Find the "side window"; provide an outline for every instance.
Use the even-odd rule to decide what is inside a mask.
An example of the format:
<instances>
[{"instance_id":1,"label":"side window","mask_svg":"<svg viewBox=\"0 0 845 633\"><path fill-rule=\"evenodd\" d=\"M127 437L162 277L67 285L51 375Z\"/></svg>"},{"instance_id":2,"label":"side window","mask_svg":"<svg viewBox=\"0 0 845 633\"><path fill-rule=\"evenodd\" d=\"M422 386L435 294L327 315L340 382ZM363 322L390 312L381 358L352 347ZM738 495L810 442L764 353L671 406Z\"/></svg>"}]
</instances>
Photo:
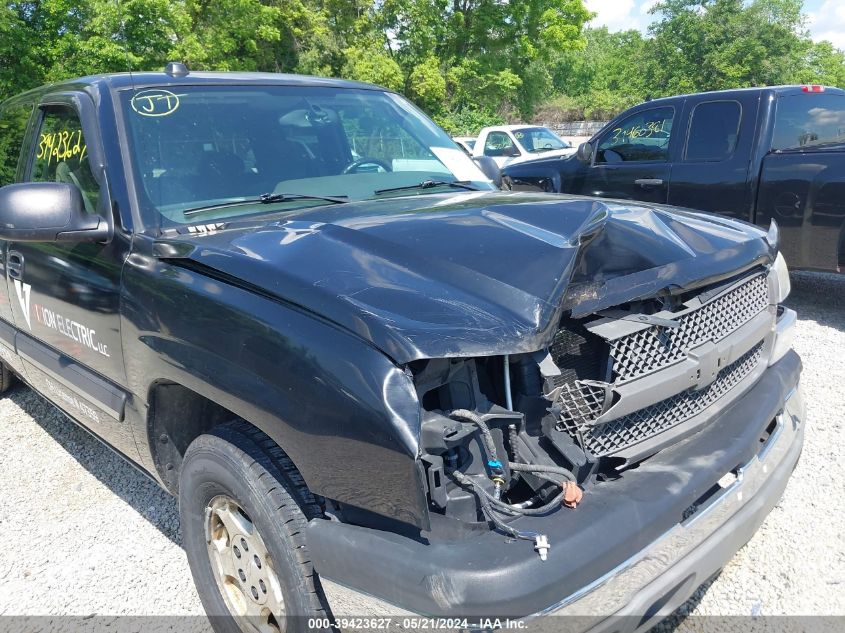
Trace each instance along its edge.
<instances>
[{"instance_id":1,"label":"side window","mask_svg":"<svg viewBox=\"0 0 845 633\"><path fill-rule=\"evenodd\" d=\"M735 101L714 101L697 104L693 110L685 156L685 161L705 161L710 162L726 160L732 156L737 144L741 114L741 105Z\"/></svg>"},{"instance_id":2,"label":"side window","mask_svg":"<svg viewBox=\"0 0 845 633\"><path fill-rule=\"evenodd\" d=\"M26 130L28 120L32 111L32 105L23 106L18 105L14 106L8 106L0 110L0 186L14 183L16 179L16 174Z\"/></svg>"},{"instance_id":3,"label":"side window","mask_svg":"<svg viewBox=\"0 0 845 633\"><path fill-rule=\"evenodd\" d=\"M99 196L99 186L90 169L87 147L78 115L70 108L60 106L45 109L37 140L31 180L38 182L52 181L76 185L80 189L87 213L96 213Z\"/></svg>"},{"instance_id":4,"label":"side window","mask_svg":"<svg viewBox=\"0 0 845 633\"><path fill-rule=\"evenodd\" d=\"M370 107L348 107L339 109L343 131L347 138L347 143L352 153L352 160L367 159L375 159L380 162L365 162L354 172L361 173L385 171L384 165L394 171L413 171L415 166L426 165L436 170L439 165L434 155L387 113L379 109Z\"/></svg>"},{"instance_id":5,"label":"side window","mask_svg":"<svg viewBox=\"0 0 845 633\"><path fill-rule=\"evenodd\" d=\"M596 163L651 162L668 160L668 148L671 137L674 114L674 107L668 106L638 112L625 119L611 130L600 140L596 154Z\"/></svg>"},{"instance_id":6,"label":"side window","mask_svg":"<svg viewBox=\"0 0 845 633\"><path fill-rule=\"evenodd\" d=\"M500 157L513 156L518 153L509 135L503 132L491 132L487 137L484 148L484 155L494 157Z\"/></svg>"},{"instance_id":7,"label":"side window","mask_svg":"<svg viewBox=\"0 0 845 633\"><path fill-rule=\"evenodd\" d=\"M825 144L845 144L845 96L832 94L809 93L796 95L781 96L777 101L772 150L802 149Z\"/></svg>"}]
</instances>

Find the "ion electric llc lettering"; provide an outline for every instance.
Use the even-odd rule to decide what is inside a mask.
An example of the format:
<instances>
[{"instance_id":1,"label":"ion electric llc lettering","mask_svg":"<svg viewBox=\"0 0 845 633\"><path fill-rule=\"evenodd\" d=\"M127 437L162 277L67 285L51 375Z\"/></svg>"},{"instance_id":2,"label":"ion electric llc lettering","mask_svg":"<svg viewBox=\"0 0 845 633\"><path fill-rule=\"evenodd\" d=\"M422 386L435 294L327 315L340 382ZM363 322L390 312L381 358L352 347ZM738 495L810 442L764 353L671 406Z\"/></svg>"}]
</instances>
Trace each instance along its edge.
<instances>
[{"instance_id":1,"label":"ion electric llc lettering","mask_svg":"<svg viewBox=\"0 0 845 633\"><path fill-rule=\"evenodd\" d=\"M97 340L95 330L71 319L62 316L38 304L34 304L36 318L39 323L56 331L69 338L106 357L110 357L107 345Z\"/></svg>"}]
</instances>

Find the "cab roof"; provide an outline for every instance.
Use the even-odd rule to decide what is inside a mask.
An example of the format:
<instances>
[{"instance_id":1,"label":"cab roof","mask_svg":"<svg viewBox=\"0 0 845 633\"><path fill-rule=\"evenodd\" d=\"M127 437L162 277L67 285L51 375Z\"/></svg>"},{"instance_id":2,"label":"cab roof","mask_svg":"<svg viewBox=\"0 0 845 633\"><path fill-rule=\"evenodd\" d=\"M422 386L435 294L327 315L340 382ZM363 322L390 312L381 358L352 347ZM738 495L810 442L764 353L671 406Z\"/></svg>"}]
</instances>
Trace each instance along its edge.
<instances>
[{"instance_id":1,"label":"cab roof","mask_svg":"<svg viewBox=\"0 0 845 633\"><path fill-rule=\"evenodd\" d=\"M385 91L387 89L368 83L331 78L290 74L247 72L202 72L191 72L184 76L176 76L163 72L133 72L93 75L51 83L12 97L10 101L37 97L44 93L62 91L82 91L91 92L114 91L136 88L159 87L163 88L196 85L256 86L261 85L294 86L314 86Z\"/></svg>"},{"instance_id":2,"label":"cab roof","mask_svg":"<svg viewBox=\"0 0 845 633\"><path fill-rule=\"evenodd\" d=\"M745 94L757 92L777 95L808 94L807 89L809 85L780 85L778 86L771 86L725 89L726 90L699 92L656 98L646 102L656 104L673 101L679 99L695 97L729 97L736 94ZM822 89L812 91L812 94L831 94L845 96L845 90L839 88L826 86L814 86Z\"/></svg>"},{"instance_id":3,"label":"cab roof","mask_svg":"<svg viewBox=\"0 0 845 633\"><path fill-rule=\"evenodd\" d=\"M544 128L548 129L547 126L536 124L531 124L526 123L522 124L515 124L495 125L486 127L489 131L498 130L513 131L518 130L534 128Z\"/></svg>"}]
</instances>

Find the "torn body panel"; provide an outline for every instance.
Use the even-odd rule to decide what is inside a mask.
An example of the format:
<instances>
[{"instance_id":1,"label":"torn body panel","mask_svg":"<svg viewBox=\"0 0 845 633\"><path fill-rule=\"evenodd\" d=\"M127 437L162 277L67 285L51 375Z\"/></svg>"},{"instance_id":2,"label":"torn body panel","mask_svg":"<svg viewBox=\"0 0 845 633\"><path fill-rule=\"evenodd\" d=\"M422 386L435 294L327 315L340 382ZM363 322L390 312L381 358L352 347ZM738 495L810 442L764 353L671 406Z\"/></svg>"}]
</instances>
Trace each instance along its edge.
<instances>
[{"instance_id":1,"label":"torn body panel","mask_svg":"<svg viewBox=\"0 0 845 633\"><path fill-rule=\"evenodd\" d=\"M444 519L470 523L490 518L468 498L468 492L491 495L509 505L500 509L514 518L528 508L545 507L572 483L589 490L597 483L616 479L623 472L707 426L758 381L768 366L776 336L778 290L776 273L757 268L731 280L684 293L631 302L579 319L567 316L549 346L537 352L484 358L418 361L410 365L424 413L421 446L429 475L429 491ZM464 421L454 412L469 409L479 414L495 436L495 447L510 460L499 481L488 465L500 461L493 450L485 452L484 430ZM544 476L545 468L556 468L554 478ZM464 480L474 478L470 488Z\"/></svg>"}]
</instances>

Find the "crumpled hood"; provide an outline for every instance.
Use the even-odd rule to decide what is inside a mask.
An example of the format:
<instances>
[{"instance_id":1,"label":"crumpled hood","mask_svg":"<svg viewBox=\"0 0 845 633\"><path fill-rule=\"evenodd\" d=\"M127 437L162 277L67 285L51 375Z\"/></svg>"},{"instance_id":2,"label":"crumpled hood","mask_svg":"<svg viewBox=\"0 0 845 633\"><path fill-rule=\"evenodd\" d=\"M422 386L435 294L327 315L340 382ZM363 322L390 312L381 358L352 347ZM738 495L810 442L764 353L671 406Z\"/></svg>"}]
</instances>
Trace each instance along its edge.
<instances>
[{"instance_id":1,"label":"crumpled hood","mask_svg":"<svg viewBox=\"0 0 845 633\"><path fill-rule=\"evenodd\" d=\"M576 316L669 289L697 287L768 261L774 256L763 232L746 224L712 216L632 203L548 194L478 193L425 195L346 204L300 212L270 223L234 222L219 231L166 239L186 252L185 257L197 264L324 317L372 342L399 363L422 358L530 352L548 345L565 309Z\"/></svg>"}]
</instances>

